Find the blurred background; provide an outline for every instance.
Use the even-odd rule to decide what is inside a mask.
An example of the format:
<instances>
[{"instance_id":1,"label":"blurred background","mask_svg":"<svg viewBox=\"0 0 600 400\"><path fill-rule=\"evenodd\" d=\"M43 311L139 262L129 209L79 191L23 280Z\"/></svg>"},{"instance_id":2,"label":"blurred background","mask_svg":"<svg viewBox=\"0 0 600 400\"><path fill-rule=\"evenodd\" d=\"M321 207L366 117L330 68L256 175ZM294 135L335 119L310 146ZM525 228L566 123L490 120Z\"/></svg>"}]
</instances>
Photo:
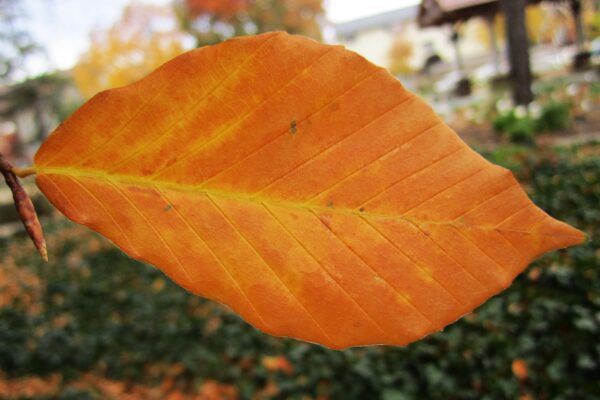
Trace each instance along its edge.
<instances>
[{"instance_id":1,"label":"blurred background","mask_svg":"<svg viewBox=\"0 0 600 400\"><path fill-rule=\"evenodd\" d=\"M600 1L590 0L368 0L0 0L0 151L17 165L28 165L40 142L65 118L98 91L133 82L176 55L193 48L213 44L235 36L280 30L346 46L387 69L411 90L423 96L459 135L487 158L512 170L537 204L552 215L586 231L590 239L585 245L546 255L530 266L508 290L441 332L404 348L374 347L335 352L316 345L269 337L253 329L224 307L186 293L153 268L131 260L104 239L56 214L30 182L25 183L42 217L51 256L50 264L43 264L24 235L8 190L0 187L0 399L252 399L275 398L314 399L600 399L600 237Z\"/></svg>"}]
</instances>

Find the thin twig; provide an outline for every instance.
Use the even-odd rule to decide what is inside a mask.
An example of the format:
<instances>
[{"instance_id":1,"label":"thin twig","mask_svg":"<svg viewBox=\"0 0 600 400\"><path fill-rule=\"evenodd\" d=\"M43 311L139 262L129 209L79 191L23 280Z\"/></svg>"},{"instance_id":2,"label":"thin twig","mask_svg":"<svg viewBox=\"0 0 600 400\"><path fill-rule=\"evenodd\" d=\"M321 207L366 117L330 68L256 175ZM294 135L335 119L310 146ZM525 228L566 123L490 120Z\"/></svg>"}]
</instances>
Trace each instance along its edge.
<instances>
[{"instance_id":1,"label":"thin twig","mask_svg":"<svg viewBox=\"0 0 600 400\"><path fill-rule=\"evenodd\" d=\"M0 152L0 172L4 177L6 183L12 192L15 205L18 213L29 235L44 261L48 261L48 255L44 235L33 204L23 188L13 170L13 166L7 161Z\"/></svg>"}]
</instances>

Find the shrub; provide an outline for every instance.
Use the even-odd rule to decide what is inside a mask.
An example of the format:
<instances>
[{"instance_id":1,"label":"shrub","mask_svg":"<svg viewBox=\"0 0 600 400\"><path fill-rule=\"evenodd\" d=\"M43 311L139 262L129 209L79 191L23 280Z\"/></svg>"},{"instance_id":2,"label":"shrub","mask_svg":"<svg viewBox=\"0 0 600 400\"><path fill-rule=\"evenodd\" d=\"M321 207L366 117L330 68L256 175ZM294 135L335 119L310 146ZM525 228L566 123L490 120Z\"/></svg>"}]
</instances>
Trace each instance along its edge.
<instances>
[{"instance_id":1,"label":"shrub","mask_svg":"<svg viewBox=\"0 0 600 400\"><path fill-rule=\"evenodd\" d=\"M571 104L567 102L555 101L552 100L542 106L537 116L525 109L512 109L500 114L493 118L492 122L492 126L495 131L505 135L511 142L527 144L533 143L536 134L542 132L554 132L564 130L570 126L571 108Z\"/></svg>"},{"instance_id":2,"label":"shrub","mask_svg":"<svg viewBox=\"0 0 600 400\"><path fill-rule=\"evenodd\" d=\"M563 130L569 127L570 123L571 104L566 102L551 101L542 106L539 118L537 118L537 132L551 132Z\"/></svg>"},{"instance_id":3,"label":"shrub","mask_svg":"<svg viewBox=\"0 0 600 400\"><path fill-rule=\"evenodd\" d=\"M0 265L11 277L24 270L41 282L34 283L29 275L22 275L10 288L21 287L19 294L0 306L0 368L11 377L62 375L65 387L58 399L95 399L95 393L66 387L88 372L130 385L157 385L197 393L199 387L211 381L238 387L241 398L315 398L319 396L349 399L480 399L515 398L564 399L600 398L600 311L600 262L596 251L600 246L600 144L580 148L541 152L515 147L496 151L490 156L507 165L519 165L518 172L537 204L553 215L586 231L591 239L585 245L545 255L519 276L510 288L447 329L403 348L385 347L358 348L340 352L301 342L270 337L255 330L223 307L194 296L174 285L156 269L128 259L109 243L91 232L60 220L46 225L54 260L43 265L27 243L16 238L0 241Z\"/></svg>"},{"instance_id":4,"label":"shrub","mask_svg":"<svg viewBox=\"0 0 600 400\"><path fill-rule=\"evenodd\" d=\"M499 115L492 121L492 126L497 132L505 134L510 141L517 143L523 143L528 144L533 143L534 137L537 131L537 124L535 119L528 114L521 115L520 117L514 109Z\"/></svg>"}]
</instances>

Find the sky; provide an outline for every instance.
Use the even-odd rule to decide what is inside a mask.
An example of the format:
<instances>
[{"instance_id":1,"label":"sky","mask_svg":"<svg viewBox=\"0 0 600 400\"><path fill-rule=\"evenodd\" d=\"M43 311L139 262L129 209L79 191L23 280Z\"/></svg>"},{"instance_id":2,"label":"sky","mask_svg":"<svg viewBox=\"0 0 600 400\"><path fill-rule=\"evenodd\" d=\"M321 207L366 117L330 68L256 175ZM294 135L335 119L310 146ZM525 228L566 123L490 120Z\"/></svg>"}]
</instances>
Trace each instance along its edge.
<instances>
[{"instance_id":1,"label":"sky","mask_svg":"<svg viewBox=\"0 0 600 400\"><path fill-rule=\"evenodd\" d=\"M30 32L36 42L46 49L46 54L32 61L28 67L27 75L34 75L50 68L65 69L70 68L85 51L89 44L90 33L95 30L108 28L119 18L122 8L132 0L23 0L26 17L26 27ZM347 21L415 4L420 0L324 0L328 19L334 23ZM166 4L173 0L143 0L144 3L161 4Z\"/></svg>"},{"instance_id":2,"label":"sky","mask_svg":"<svg viewBox=\"0 0 600 400\"><path fill-rule=\"evenodd\" d=\"M421 0L325 0L326 10L329 20L333 22L343 22L400 8L406 7L411 5L418 4Z\"/></svg>"}]
</instances>

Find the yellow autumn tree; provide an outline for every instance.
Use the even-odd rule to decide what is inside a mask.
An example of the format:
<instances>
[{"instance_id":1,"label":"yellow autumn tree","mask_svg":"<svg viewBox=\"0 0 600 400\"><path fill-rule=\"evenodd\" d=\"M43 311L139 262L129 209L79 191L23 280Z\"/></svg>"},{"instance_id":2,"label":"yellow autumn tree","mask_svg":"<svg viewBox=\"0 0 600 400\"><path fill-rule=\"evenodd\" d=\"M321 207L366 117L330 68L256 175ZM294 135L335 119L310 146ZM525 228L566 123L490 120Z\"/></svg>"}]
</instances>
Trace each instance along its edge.
<instances>
[{"instance_id":1,"label":"yellow autumn tree","mask_svg":"<svg viewBox=\"0 0 600 400\"><path fill-rule=\"evenodd\" d=\"M104 31L97 31L92 35L90 47L73 69L73 77L79 89L84 96L89 97L102 90L128 84L144 76L161 64L181 53L191 46L185 44L189 42L186 34L179 30L177 20L171 7L151 5L135 2L125 8L121 17L113 26Z\"/></svg>"},{"instance_id":2,"label":"yellow autumn tree","mask_svg":"<svg viewBox=\"0 0 600 400\"><path fill-rule=\"evenodd\" d=\"M395 36L391 46L389 54L390 60L390 72L394 75L402 75L410 73L414 71L414 66L411 64L411 60L414 54L414 45L402 31L395 35Z\"/></svg>"}]
</instances>

